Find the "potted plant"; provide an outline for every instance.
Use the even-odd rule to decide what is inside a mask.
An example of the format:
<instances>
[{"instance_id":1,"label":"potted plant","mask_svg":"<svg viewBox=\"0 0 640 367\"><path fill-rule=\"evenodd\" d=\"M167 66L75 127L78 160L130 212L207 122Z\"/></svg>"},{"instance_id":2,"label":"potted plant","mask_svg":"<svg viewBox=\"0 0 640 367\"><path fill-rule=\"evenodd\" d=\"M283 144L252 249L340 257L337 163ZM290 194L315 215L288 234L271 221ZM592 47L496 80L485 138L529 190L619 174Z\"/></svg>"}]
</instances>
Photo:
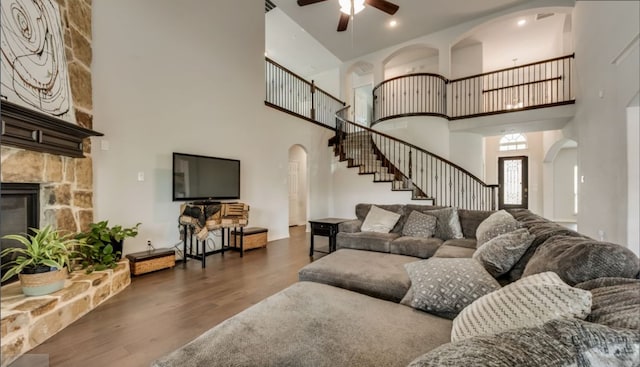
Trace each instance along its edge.
<instances>
[{"instance_id":1,"label":"potted plant","mask_svg":"<svg viewBox=\"0 0 640 367\"><path fill-rule=\"evenodd\" d=\"M115 268L122 255L124 238L137 236L138 232L139 223L132 227L124 228L120 225L109 227L107 220L96 223L92 223L88 231L79 234L77 238L85 241L87 245L82 251L82 265L89 273L95 270L103 270L111 268Z\"/></svg>"},{"instance_id":2,"label":"potted plant","mask_svg":"<svg viewBox=\"0 0 640 367\"><path fill-rule=\"evenodd\" d=\"M25 247L9 247L0 252L0 256L15 254L15 259L3 265L6 270L2 277L2 281L8 279L17 274L20 279L23 293L28 296L34 296L48 294L63 288L68 273L67 269L71 259L77 253L76 246L82 246L82 242L75 238L73 233L64 235L49 225L41 229L30 229L35 234L9 235L3 236L3 238L17 241Z\"/></svg>"}]
</instances>

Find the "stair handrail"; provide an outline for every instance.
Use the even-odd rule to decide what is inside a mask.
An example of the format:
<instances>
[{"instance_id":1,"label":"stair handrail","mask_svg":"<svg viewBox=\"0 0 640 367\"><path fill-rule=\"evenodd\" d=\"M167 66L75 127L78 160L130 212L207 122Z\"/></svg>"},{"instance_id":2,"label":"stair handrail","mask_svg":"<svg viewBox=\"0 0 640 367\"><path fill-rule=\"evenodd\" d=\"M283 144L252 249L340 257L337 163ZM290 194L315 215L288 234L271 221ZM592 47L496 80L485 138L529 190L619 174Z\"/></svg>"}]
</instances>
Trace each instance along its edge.
<instances>
[{"instance_id":1,"label":"stair handrail","mask_svg":"<svg viewBox=\"0 0 640 367\"><path fill-rule=\"evenodd\" d=\"M335 115L336 121L336 136L340 135L341 124L346 124L351 125L368 132L371 134L375 134L396 142L416 151L432 157L458 170L480 185L486 188L491 189L492 193L491 200L491 206L492 210L495 210L497 202L495 192L499 185L497 184L488 184L486 183L475 175L462 167L439 155L428 151L413 144L389 135L366 126L364 126L348 120L344 115L346 115L346 111L352 106L347 105L346 106L338 110ZM414 181L410 178L411 174L408 175L400 170L403 176L412 180L412 184L422 190Z\"/></svg>"}]
</instances>

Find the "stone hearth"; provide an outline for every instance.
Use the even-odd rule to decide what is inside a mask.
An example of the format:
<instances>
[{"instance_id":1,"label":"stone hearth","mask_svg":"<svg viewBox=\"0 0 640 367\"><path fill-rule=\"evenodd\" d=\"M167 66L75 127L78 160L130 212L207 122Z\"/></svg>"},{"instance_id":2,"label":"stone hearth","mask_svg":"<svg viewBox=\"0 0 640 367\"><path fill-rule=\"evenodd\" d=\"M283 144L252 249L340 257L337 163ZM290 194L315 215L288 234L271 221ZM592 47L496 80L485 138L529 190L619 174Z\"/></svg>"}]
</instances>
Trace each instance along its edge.
<instances>
[{"instance_id":1,"label":"stone hearth","mask_svg":"<svg viewBox=\"0 0 640 367\"><path fill-rule=\"evenodd\" d=\"M1 288L0 312L1 366L6 366L23 354L40 344L128 286L131 283L129 261L123 258L115 269L86 274L83 270L72 272L66 282L64 289L49 295L33 297L27 297L22 294L19 282L15 282Z\"/></svg>"}]
</instances>

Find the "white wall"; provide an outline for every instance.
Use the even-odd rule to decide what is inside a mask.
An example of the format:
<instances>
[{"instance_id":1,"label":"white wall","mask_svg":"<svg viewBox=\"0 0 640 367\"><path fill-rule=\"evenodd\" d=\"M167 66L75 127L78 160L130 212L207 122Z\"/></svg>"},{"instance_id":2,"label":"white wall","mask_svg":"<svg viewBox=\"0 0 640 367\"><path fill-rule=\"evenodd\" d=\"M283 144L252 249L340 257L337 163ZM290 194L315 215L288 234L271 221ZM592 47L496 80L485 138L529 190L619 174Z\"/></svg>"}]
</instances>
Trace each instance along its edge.
<instances>
[{"instance_id":1,"label":"white wall","mask_svg":"<svg viewBox=\"0 0 640 367\"><path fill-rule=\"evenodd\" d=\"M383 121L373 126L375 130L387 134L422 148L428 151L449 160L450 147L448 121L444 118L428 116L416 116L414 117L406 117Z\"/></svg>"},{"instance_id":2,"label":"white wall","mask_svg":"<svg viewBox=\"0 0 640 367\"><path fill-rule=\"evenodd\" d=\"M439 69L438 65L439 61L439 56L435 55L416 60L391 67L385 67L384 74L385 80L399 76L415 73L438 73Z\"/></svg>"},{"instance_id":3,"label":"white wall","mask_svg":"<svg viewBox=\"0 0 640 367\"><path fill-rule=\"evenodd\" d=\"M598 231L604 231L604 240L627 245L628 170L627 166L626 107L640 87L640 63L638 41L629 44L639 33L638 15L640 11L640 3L629 1L576 1L573 20L575 50L576 92L576 113L574 126L578 139L578 159L580 166L580 175L585 178L579 189L579 204L578 225L581 232L598 239Z\"/></svg>"},{"instance_id":4,"label":"white wall","mask_svg":"<svg viewBox=\"0 0 640 367\"><path fill-rule=\"evenodd\" d=\"M464 47L454 47L451 51L451 79L461 78L483 73L483 47L481 43Z\"/></svg>"},{"instance_id":5,"label":"white wall","mask_svg":"<svg viewBox=\"0 0 640 367\"><path fill-rule=\"evenodd\" d=\"M484 181L485 152L484 139L481 135L472 133L452 133L450 135L450 151L449 160L470 172L478 178Z\"/></svg>"},{"instance_id":6,"label":"white wall","mask_svg":"<svg viewBox=\"0 0 640 367\"><path fill-rule=\"evenodd\" d=\"M485 148L486 166L485 171L486 183L491 184L498 184L498 158L512 156L528 156L528 185L529 189L528 206L531 211L542 216L543 209L542 174L542 164L544 157L542 149L542 132L523 133L527 138L528 149L524 150L511 151L503 152L499 151L499 143L501 136L493 136L485 138Z\"/></svg>"},{"instance_id":7,"label":"white wall","mask_svg":"<svg viewBox=\"0 0 640 367\"><path fill-rule=\"evenodd\" d=\"M178 219L180 203L171 201L171 153L175 151L241 159L241 200L251 206L250 225L268 227L270 240L288 236L288 192L287 188L288 148L296 143L302 145L308 153L310 177L310 215L314 217L326 216L329 210L331 153L327 145L329 131L264 106L264 9L248 1L221 2L150 0L98 0L93 2L93 74L94 128L106 135L93 141L95 204L95 220L109 219L112 224L131 225L142 221L139 237L126 241L124 253L146 249L146 239L151 239L156 247L168 247L178 242ZM100 150L102 140L109 142L109 150ZM138 172L145 172L145 181L137 181ZM229 29L243 29L230 36Z\"/></svg>"},{"instance_id":8,"label":"white wall","mask_svg":"<svg viewBox=\"0 0 640 367\"><path fill-rule=\"evenodd\" d=\"M577 148L564 148L559 151L553 163L553 215L550 219L566 222L576 222L576 216L574 213L574 167L577 163Z\"/></svg>"},{"instance_id":9,"label":"white wall","mask_svg":"<svg viewBox=\"0 0 640 367\"><path fill-rule=\"evenodd\" d=\"M638 255L640 255L640 159L640 107L637 106L637 100L638 96L636 96L635 106L627 108L627 134L628 138L627 142L628 152L628 201L629 205L628 210L628 226L627 230L629 247Z\"/></svg>"},{"instance_id":10,"label":"white wall","mask_svg":"<svg viewBox=\"0 0 640 367\"><path fill-rule=\"evenodd\" d=\"M310 81L314 81L315 85L317 86L326 92L337 98L340 98L341 85L340 82L340 72L337 67L318 73L306 75L302 75L306 80Z\"/></svg>"}]
</instances>

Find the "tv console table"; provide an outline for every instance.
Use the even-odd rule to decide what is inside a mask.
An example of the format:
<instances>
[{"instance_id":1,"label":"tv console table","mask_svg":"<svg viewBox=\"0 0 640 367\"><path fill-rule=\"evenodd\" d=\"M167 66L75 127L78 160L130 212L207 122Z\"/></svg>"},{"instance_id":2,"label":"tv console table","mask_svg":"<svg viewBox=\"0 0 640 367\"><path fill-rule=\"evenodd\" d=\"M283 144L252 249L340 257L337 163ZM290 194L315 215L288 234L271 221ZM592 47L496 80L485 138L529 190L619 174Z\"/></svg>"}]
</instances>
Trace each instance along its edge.
<instances>
[{"instance_id":1,"label":"tv console table","mask_svg":"<svg viewBox=\"0 0 640 367\"><path fill-rule=\"evenodd\" d=\"M244 228L248 223L249 206L243 203L232 202L226 203L207 201L202 201L200 202L186 203L181 205L179 221L184 233L183 242L184 266L186 266L186 260L189 258L200 260L202 264L202 268L206 268L206 256L217 253L221 253L224 257L224 252L230 250L239 250L242 258L244 254ZM221 229L222 237L221 249L207 251L206 246L206 242L210 232ZM236 242L232 247L230 241L231 233L231 228L236 233L240 234L239 247ZM195 245L193 237L196 236Z\"/></svg>"},{"instance_id":2,"label":"tv console table","mask_svg":"<svg viewBox=\"0 0 640 367\"><path fill-rule=\"evenodd\" d=\"M206 251L206 239L200 240L196 238L195 243L195 254L194 251L194 241L193 236L196 234L192 232L193 226L183 225L183 229L185 234L185 238L183 242L183 252L185 259L182 265L186 267L186 259L190 258L202 261L201 262L202 268L206 268L206 256L219 253L223 256L225 251L234 250L240 250L240 256L243 257L244 242L243 227L239 227L239 231L236 227L233 227L221 228L222 238L221 248L216 250ZM240 234L239 248L230 246L230 239L231 237L230 232L231 228L236 232ZM189 250L187 253L187 245ZM199 249L201 246L201 252Z\"/></svg>"}]
</instances>

